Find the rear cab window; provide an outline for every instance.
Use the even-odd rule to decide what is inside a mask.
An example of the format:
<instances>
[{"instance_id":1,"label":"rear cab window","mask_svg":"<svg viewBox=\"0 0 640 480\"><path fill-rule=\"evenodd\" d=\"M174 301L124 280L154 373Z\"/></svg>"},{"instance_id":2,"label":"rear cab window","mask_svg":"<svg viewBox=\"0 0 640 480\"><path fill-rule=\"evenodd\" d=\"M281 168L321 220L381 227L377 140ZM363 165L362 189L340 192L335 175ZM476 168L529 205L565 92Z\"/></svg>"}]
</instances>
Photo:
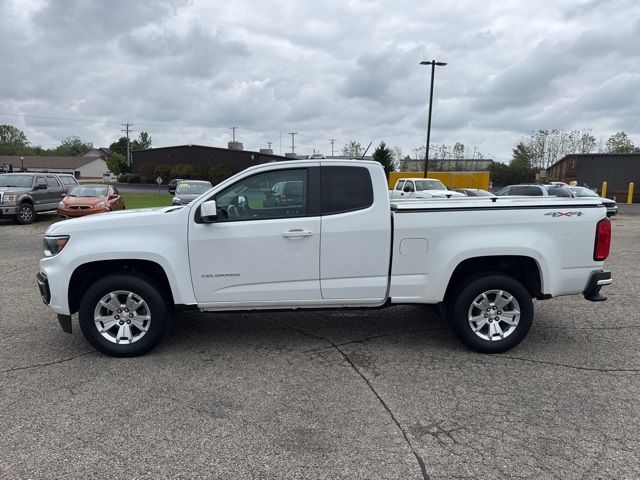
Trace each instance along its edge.
<instances>
[{"instance_id":1,"label":"rear cab window","mask_svg":"<svg viewBox=\"0 0 640 480\"><path fill-rule=\"evenodd\" d=\"M321 211L322 215L328 215L348 212L368 208L373 204L373 190L371 177L368 169L364 167L340 166L323 166L321 169Z\"/></svg>"},{"instance_id":2,"label":"rear cab window","mask_svg":"<svg viewBox=\"0 0 640 480\"><path fill-rule=\"evenodd\" d=\"M517 186L516 187L512 187L509 194L512 195L537 196L543 196L542 188L535 186Z\"/></svg>"}]
</instances>

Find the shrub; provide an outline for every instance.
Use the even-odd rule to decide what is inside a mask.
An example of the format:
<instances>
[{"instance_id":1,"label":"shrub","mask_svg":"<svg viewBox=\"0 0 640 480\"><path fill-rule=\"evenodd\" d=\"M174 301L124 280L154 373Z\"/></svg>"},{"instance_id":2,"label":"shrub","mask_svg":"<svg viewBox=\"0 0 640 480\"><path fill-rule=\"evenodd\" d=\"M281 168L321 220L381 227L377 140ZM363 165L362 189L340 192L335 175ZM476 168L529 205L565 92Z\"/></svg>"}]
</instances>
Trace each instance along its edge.
<instances>
[{"instance_id":1,"label":"shrub","mask_svg":"<svg viewBox=\"0 0 640 480\"><path fill-rule=\"evenodd\" d=\"M155 174L157 166L151 163L147 163L138 168L136 173L140 175L142 183L155 183L155 178L158 178Z\"/></svg>"},{"instance_id":2,"label":"shrub","mask_svg":"<svg viewBox=\"0 0 640 480\"><path fill-rule=\"evenodd\" d=\"M209 170L210 169L205 166L200 165L197 165L193 166L193 179L202 180L209 180Z\"/></svg>"},{"instance_id":3,"label":"shrub","mask_svg":"<svg viewBox=\"0 0 640 480\"><path fill-rule=\"evenodd\" d=\"M160 164L155 166L153 174L153 180L155 183L155 178L160 177L162 178L163 184L167 184L172 179L171 174L172 166L167 164Z\"/></svg>"},{"instance_id":4,"label":"shrub","mask_svg":"<svg viewBox=\"0 0 640 480\"><path fill-rule=\"evenodd\" d=\"M230 168L224 165L219 164L212 167L209 171L209 181L213 184L211 185L216 185L221 182L233 175L233 173Z\"/></svg>"},{"instance_id":5,"label":"shrub","mask_svg":"<svg viewBox=\"0 0 640 480\"><path fill-rule=\"evenodd\" d=\"M141 176L137 174L130 174L128 180L129 183L140 183L141 179Z\"/></svg>"},{"instance_id":6,"label":"shrub","mask_svg":"<svg viewBox=\"0 0 640 480\"><path fill-rule=\"evenodd\" d=\"M118 182L123 183L128 183L130 174L123 174L118 177Z\"/></svg>"},{"instance_id":7,"label":"shrub","mask_svg":"<svg viewBox=\"0 0 640 480\"><path fill-rule=\"evenodd\" d=\"M194 167L189 164L182 163L174 166L171 170L171 178L192 179L194 175Z\"/></svg>"}]
</instances>

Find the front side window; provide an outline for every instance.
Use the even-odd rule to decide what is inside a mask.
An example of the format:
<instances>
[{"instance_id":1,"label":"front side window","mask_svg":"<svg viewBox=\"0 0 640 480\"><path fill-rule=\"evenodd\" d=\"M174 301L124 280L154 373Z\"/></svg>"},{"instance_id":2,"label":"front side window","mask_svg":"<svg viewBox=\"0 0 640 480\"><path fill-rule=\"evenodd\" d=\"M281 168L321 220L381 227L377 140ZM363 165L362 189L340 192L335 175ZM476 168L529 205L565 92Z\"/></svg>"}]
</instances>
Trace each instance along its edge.
<instances>
[{"instance_id":1,"label":"front side window","mask_svg":"<svg viewBox=\"0 0 640 480\"><path fill-rule=\"evenodd\" d=\"M293 169L291 170L279 170L262 173L246 178L218 193L215 198L218 210L218 221L251 220L296 217L308 215L308 174L307 169Z\"/></svg>"},{"instance_id":2,"label":"front side window","mask_svg":"<svg viewBox=\"0 0 640 480\"><path fill-rule=\"evenodd\" d=\"M323 215L342 213L367 208L373 204L373 191L371 178L368 169L362 167L329 166L321 168L321 211Z\"/></svg>"},{"instance_id":3,"label":"front side window","mask_svg":"<svg viewBox=\"0 0 640 480\"><path fill-rule=\"evenodd\" d=\"M406 183L403 181L398 181L398 182L396 186L396 190L398 191L402 191L404 183Z\"/></svg>"},{"instance_id":4,"label":"front side window","mask_svg":"<svg viewBox=\"0 0 640 480\"><path fill-rule=\"evenodd\" d=\"M47 183L44 177L37 177L36 183L38 186L43 185L44 185L45 189L47 187Z\"/></svg>"}]
</instances>

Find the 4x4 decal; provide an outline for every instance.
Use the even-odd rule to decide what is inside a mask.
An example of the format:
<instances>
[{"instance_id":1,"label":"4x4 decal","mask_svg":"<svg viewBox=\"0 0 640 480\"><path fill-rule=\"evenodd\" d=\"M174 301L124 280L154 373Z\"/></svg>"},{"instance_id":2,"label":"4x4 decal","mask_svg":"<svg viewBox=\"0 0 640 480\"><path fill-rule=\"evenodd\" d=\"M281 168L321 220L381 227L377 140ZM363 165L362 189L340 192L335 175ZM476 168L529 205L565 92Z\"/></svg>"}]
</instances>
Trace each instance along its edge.
<instances>
[{"instance_id":1,"label":"4x4 decal","mask_svg":"<svg viewBox=\"0 0 640 480\"><path fill-rule=\"evenodd\" d=\"M579 211L575 211L571 212L572 211L566 212L557 211L555 212L550 212L545 214L545 216L551 216L555 218L558 217L569 217L578 216L578 217L583 215L583 212Z\"/></svg>"}]
</instances>

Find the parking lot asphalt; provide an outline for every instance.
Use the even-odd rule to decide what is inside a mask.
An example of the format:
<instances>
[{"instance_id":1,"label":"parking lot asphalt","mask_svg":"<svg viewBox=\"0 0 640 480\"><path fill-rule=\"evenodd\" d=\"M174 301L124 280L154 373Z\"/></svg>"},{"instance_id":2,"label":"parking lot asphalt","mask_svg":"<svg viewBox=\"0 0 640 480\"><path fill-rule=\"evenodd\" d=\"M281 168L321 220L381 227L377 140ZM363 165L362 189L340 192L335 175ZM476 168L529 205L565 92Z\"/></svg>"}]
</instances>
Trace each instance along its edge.
<instances>
[{"instance_id":1,"label":"parking lot asphalt","mask_svg":"<svg viewBox=\"0 0 640 480\"><path fill-rule=\"evenodd\" d=\"M536 303L536 317L529 336L519 347L501 355L481 355L461 347L433 309L416 305L366 311L210 314L179 313L162 344L144 357L117 360L97 353L84 341L74 318L74 334L65 334L40 299L34 279L41 250L42 233L53 218L43 217L27 227L0 220L0 478L134 478L299 479L608 478L640 478L640 329L638 309L640 302L640 217L622 215L615 219L613 251L607 265L613 272L614 284L607 288L608 302L592 304L575 295Z\"/></svg>"}]
</instances>

